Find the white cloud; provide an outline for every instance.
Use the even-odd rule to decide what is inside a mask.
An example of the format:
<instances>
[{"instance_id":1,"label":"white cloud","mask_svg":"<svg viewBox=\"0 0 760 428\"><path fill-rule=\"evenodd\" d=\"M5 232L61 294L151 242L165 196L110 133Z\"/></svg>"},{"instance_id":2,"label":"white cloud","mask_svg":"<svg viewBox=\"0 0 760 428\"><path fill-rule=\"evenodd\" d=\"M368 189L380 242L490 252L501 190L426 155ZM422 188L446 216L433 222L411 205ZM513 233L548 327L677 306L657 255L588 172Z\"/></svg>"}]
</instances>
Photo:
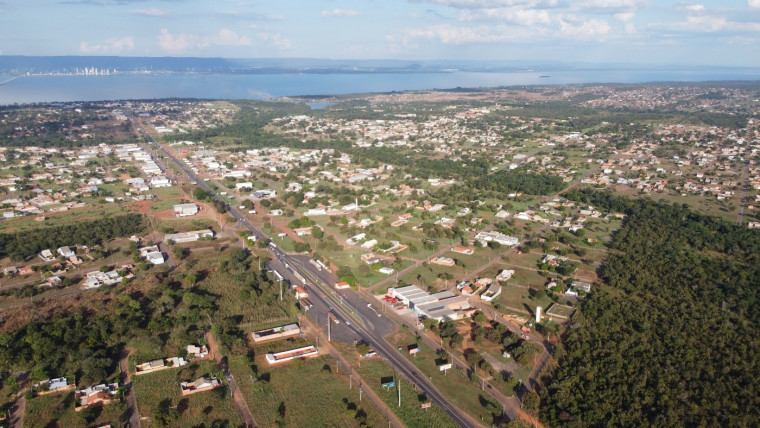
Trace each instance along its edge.
<instances>
[{"instance_id":1,"label":"white cloud","mask_svg":"<svg viewBox=\"0 0 760 428\"><path fill-rule=\"evenodd\" d=\"M279 34L275 33L260 32L258 35L259 38L264 41L275 47L285 50L291 48L291 42L287 39L283 37Z\"/></svg>"},{"instance_id":2,"label":"white cloud","mask_svg":"<svg viewBox=\"0 0 760 428\"><path fill-rule=\"evenodd\" d=\"M699 15L688 15L685 21L671 24L663 24L653 25L653 28L668 31L673 31L689 33L712 33L725 32L729 33L756 32L760 32L760 22L745 22L733 21L721 16Z\"/></svg>"},{"instance_id":3,"label":"white cloud","mask_svg":"<svg viewBox=\"0 0 760 428\"><path fill-rule=\"evenodd\" d=\"M240 36L234 31L224 28L220 30L219 34L211 39L212 43L217 45L232 46L247 46L251 44L251 39L245 36Z\"/></svg>"},{"instance_id":4,"label":"white cloud","mask_svg":"<svg viewBox=\"0 0 760 428\"><path fill-rule=\"evenodd\" d=\"M635 17L635 13L631 12L623 12L612 15L615 19L624 23L624 30L627 35L633 35L637 33L637 31L634 23L632 22Z\"/></svg>"},{"instance_id":5,"label":"white cloud","mask_svg":"<svg viewBox=\"0 0 760 428\"><path fill-rule=\"evenodd\" d=\"M159 47L164 51L168 53L180 53L184 52L202 50L212 46L249 46L252 42L249 37L239 35L234 31L223 27L218 34L211 37L186 33L172 33L166 29L162 29L157 39Z\"/></svg>"},{"instance_id":6,"label":"white cloud","mask_svg":"<svg viewBox=\"0 0 760 428\"><path fill-rule=\"evenodd\" d=\"M578 21L574 19L561 19L559 22L559 35L570 38L582 40L603 39L610 32L611 28L609 24L606 21L593 19L582 21L584 20Z\"/></svg>"},{"instance_id":7,"label":"white cloud","mask_svg":"<svg viewBox=\"0 0 760 428\"><path fill-rule=\"evenodd\" d=\"M760 8L760 0L748 0L748 6L751 8Z\"/></svg>"},{"instance_id":8,"label":"white cloud","mask_svg":"<svg viewBox=\"0 0 760 428\"><path fill-rule=\"evenodd\" d=\"M90 44L84 41L80 42L80 52L87 54L116 54L128 51L132 51L135 47L133 36L126 36L121 38L111 38L102 43L94 44Z\"/></svg>"},{"instance_id":9,"label":"white cloud","mask_svg":"<svg viewBox=\"0 0 760 428\"><path fill-rule=\"evenodd\" d=\"M336 9L331 10L323 10L320 15L322 17L351 17L358 16L362 14L361 12L354 10Z\"/></svg>"},{"instance_id":10,"label":"white cloud","mask_svg":"<svg viewBox=\"0 0 760 428\"><path fill-rule=\"evenodd\" d=\"M185 33L177 33L175 34L164 28L157 38L159 47L164 51L168 53L177 53L206 48L209 44L207 38Z\"/></svg>"},{"instance_id":11,"label":"white cloud","mask_svg":"<svg viewBox=\"0 0 760 428\"><path fill-rule=\"evenodd\" d=\"M418 28L412 28L403 30L395 34L386 36L386 40L394 44L409 48L416 48L416 40L427 40L438 41L446 45L458 45L478 43L493 43L520 39L528 36L528 29L524 27L515 27L503 25L493 26L453 26L445 24Z\"/></svg>"},{"instance_id":12,"label":"white cloud","mask_svg":"<svg viewBox=\"0 0 760 428\"><path fill-rule=\"evenodd\" d=\"M707 9L704 5L696 3L681 3L683 4L679 4L675 7L679 10L684 11L692 13L701 13L703 12Z\"/></svg>"},{"instance_id":13,"label":"white cloud","mask_svg":"<svg viewBox=\"0 0 760 428\"><path fill-rule=\"evenodd\" d=\"M517 6L529 6L554 7L559 4L559 0L547 0L543 1L539 0L428 0L429 3L456 8L461 9L494 8Z\"/></svg>"},{"instance_id":14,"label":"white cloud","mask_svg":"<svg viewBox=\"0 0 760 428\"><path fill-rule=\"evenodd\" d=\"M138 9L132 10L128 13L135 15L154 16L167 16L170 12L163 10L153 7L147 9Z\"/></svg>"},{"instance_id":15,"label":"white cloud","mask_svg":"<svg viewBox=\"0 0 760 428\"><path fill-rule=\"evenodd\" d=\"M467 10L462 12L460 19L464 21L487 20L493 20L512 23L518 25L532 26L535 25L547 25L550 21L549 13L545 10L530 9L526 9L515 7L510 7L506 8L492 8L472 10Z\"/></svg>"},{"instance_id":16,"label":"white cloud","mask_svg":"<svg viewBox=\"0 0 760 428\"><path fill-rule=\"evenodd\" d=\"M636 10L639 6L648 2L645 0L584 0L576 5L581 9L593 9L601 11L611 11L632 10Z\"/></svg>"},{"instance_id":17,"label":"white cloud","mask_svg":"<svg viewBox=\"0 0 760 428\"><path fill-rule=\"evenodd\" d=\"M620 13L614 14L614 18L620 21L625 22L631 22L635 16L635 13L631 12L622 12L624 13Z\"/></svg>"}]
</instances>

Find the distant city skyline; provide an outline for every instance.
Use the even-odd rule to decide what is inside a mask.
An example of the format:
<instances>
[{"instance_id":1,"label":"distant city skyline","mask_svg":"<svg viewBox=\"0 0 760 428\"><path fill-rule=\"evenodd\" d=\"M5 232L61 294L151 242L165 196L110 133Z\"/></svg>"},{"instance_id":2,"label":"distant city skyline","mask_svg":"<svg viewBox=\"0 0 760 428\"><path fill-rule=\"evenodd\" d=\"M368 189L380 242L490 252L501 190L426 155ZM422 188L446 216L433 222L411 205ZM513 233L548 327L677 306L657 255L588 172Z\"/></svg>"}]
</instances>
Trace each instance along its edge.
<instances>
[{"instance_id":1,"label":"distant city skyline","mask_svg":"<svg viewBox=\"0 0 760 428\"><path fill-rule=\"evenodd\" d=\"M379 0L365 1L324 0L264 2L244 1L196 1L84 0L40 1L0 0L0 55L72 55L183 56L241 58L320 58L343 59L465 60L541 61L691 65L760 66L760 0L703 1L699 2L639 0Z\"/></svg>"}]
</instances>

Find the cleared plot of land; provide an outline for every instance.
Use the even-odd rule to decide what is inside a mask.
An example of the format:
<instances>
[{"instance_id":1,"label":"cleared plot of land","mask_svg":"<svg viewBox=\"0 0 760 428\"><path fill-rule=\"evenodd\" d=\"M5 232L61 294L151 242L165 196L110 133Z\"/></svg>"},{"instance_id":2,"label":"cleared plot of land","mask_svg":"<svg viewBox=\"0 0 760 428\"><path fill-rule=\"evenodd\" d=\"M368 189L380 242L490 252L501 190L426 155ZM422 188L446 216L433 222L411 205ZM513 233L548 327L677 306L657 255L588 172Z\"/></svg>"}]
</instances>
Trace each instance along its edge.
<instances>
[{"instance_id":1,"label":"cleared plot of land","mask_svg":"<svg viewBox=\"0 0 760 428\"><path fill-rule=\"evenodd\" d=\"M84 409L78 413L74 409L75 405L74 392L70 391L65 393L56 393L40 396L27 400L24 421L24 427L87 427L108 425L121 426L126 420L126 406L123 402L115 401L107 405Z\"/></svg>"},{"instance_id":2,"label":"cleared plot of land","mask_svg":"<svg viewBox=\"0 0 760 428\"><path fill-rule=\"evenodd\" d=\"M353 388L349 390L349 379L342 373L338 374L335 362L330 357L321 357L304 360L298 360L271 368L260 364L257 375L253 372L248 358L244 356L234 356L229 359L230 368L242 392L258 423L262 426L274 426L278 425L298 427L358 427L363 421L369 426L385 426L387 422L383 415L365 398L360 403L357 383L354 381Z\"/></svg>"},{"instance_id":3,"label":"cleared plot of land","mask_svg":"<svg viewBox=\"0 0 760 428\"><path fill-rule=\"evenodd\" d=\"M35 221L36 215L23 217L18 219L0 222L0 230L6 232L26 230L49 226L55 226L73 223L82 220L101 218L110 214L127 212L128 210L122 205L114 203L110 203L102 205L93 205L85 207L77 208L62 212L56 213L47 213L41 214L47 218L43 221Z\"/></svg>"},{"instance_id":4,"label":"cleared plot of land","mask_svg":"<svg viewBox=\"0 0 760 428\"><path fill-rule=\"evenodd\" d=\"M157 409L177 409L176 418L170 425L184 427L209 426L223 424L230 426L237 426L243 422L234 403L230 397L227 385L209 391L201 392L184 397L181 395L180 382L185 381L192 381L203 375L219 376L220 371L216 363L209 360L190 364L181 368L174 368L138 376L132 376L134 391L141 415L152 419L140 422L144 426L156 426L152 421Z\"/></svg>"}]
</instances>

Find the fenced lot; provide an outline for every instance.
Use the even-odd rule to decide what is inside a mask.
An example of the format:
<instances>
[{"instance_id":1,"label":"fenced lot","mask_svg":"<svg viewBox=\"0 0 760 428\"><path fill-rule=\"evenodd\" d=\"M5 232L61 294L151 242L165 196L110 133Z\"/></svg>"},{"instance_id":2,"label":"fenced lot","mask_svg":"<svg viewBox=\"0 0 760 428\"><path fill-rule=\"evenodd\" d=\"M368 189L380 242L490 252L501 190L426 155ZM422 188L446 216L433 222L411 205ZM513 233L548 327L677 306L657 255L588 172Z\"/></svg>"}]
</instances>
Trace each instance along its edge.
<instances>
[{"instance_id":1,"label":"fenced lot","mask_svg":"<svg viewBox=\"0 0 760 428\"><path fill-rule=\"evenodd\" d=\"M24 419L24 427L50 427L54 426L67 427L81 427L100 426L110 424L114 426L121 426L126 420L126 406L123 402L115 401L107 405L84 409L79 412L75 412L74 391L63 393L52 393L27 400Z\"/></svg>"},{"instance_id":2,"label":"fenced lot","mask_svg":"<svg viewBox=\"0 0 760 428\"><path fill-rule=\"evenodd\" d=\"M187 427L206 426L216 426L221 423L231 426L237 426L243 422L226 385L215 389L183 397L181 393L180 383L184 381L192 381L204 375L220 377L220 370L214 361L202 361L179 368L173 368L132 378L135 395L139 408L140 415L150 419L141 421L142 426L155 426L153 419L159 409L165 409L173 414L176 419L171 422L171 426ZM221 375L220 380L225 380Z\"/></svg>"}]
</instances>

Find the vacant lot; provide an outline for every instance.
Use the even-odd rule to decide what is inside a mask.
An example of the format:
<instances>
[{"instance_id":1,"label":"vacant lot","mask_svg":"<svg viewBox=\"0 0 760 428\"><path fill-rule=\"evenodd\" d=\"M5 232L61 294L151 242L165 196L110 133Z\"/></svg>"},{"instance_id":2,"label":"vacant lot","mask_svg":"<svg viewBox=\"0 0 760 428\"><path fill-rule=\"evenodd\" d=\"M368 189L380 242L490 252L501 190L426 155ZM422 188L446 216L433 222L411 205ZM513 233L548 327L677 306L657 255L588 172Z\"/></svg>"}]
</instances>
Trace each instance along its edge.
<instances>
[{"instance_id":1,"label":"vacant lot","mask_svg":"<svg viewBox=\"0 0 760 428\"><path fill-rule=\"evenodd\" d=\"M369 426L385 426L387 422L383 415L365 398L360 403L358 389L356 381L349 390L349 380L343 373L338 373L335 362L330 357L322 357L305 360L299 360L274 367L259 366L258 373L254 375L247 357L243 356L230 357L230 368L253 413L256 420L261 426L275 426L279 424L295 427L358 427L363 421Z\"/></svg>"},{"instance_id":2,"label":"vacant lot","mask_svg":"<svg viewBox=\"0 0 760 428\"><path fill-rule=\"evenodd\" d=\"M50 394L36 397L27 401L24 422L24 427L80 427L101 426L110 424L114 426L121 426L126 419L126 405L121 402L114 402L108 405L86 409L75 413L74 391L63 393Z\"/></svg>"},{"instance_id":3,"label":"vacant lot","mask_svg":"<svg viewBox=\"0 0 760 428\"><path fill-rule=\"evenodd\" d=\"M220 371L216 363L209 361L195 362L181 368L175 368L133 377L135 395L141 415L151 419L141 422L142 426L155 426L153 419L157 409L166 408L177 410L176 417L171 426L189 427L204 426L217 426L221 424L236 426L243 422L226 386L219 387L215 389L182 397L180 385L182 381L194 380L201 376L208 375L219 377Z\"/></svg>"}]
</instances>

